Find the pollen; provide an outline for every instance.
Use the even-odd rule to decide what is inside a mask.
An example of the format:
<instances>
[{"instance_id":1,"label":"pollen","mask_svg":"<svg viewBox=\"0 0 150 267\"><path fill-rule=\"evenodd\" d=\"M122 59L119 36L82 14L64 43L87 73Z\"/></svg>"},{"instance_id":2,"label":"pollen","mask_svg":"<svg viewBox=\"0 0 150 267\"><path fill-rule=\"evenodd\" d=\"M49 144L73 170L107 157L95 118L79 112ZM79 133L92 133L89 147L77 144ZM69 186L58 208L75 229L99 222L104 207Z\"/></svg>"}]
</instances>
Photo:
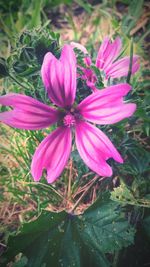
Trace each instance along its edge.
<instances>
[{"instance_id":1,"label":"pollen","mask_svg":"<svg viewBox=\"0 0 150 267\"><path fill-rule=\"evenodd\" d=\"M75 122L75 118L72 114L68 114L64 117L63 121L64 125L68 127L74 126L76 121Z\"/></svg>"}]
</instances>

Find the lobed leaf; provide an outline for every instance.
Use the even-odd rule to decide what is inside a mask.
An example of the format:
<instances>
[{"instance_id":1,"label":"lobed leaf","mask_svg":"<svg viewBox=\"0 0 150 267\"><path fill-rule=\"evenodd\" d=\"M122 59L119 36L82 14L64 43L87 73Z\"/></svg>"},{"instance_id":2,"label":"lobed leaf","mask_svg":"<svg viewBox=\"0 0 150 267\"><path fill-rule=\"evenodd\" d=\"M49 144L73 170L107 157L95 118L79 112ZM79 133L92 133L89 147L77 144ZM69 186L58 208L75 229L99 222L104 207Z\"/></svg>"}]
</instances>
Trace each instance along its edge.
<instances>
[{"instance_id":1,"label":"lobed leaf","mask_svg":"<svg viewBox=\"0 0 150 267\"><path fill-rule=\"evenodd\" d=\"M11 261L17 254L22 253L27 257L28 261L27 266L32 267L68 266L75 267L89 266L98 267L106 267L111 266L106 258L104 253L108 253L116 251L133 243L134 233L133 229L124 218L116 203L109 199L109 194L106 193L96 201L91 207L86 210L84 214L80 215L69 214L64 211L57 213L43 211L41 215L36 220L24 225L19 233L15 236L10 236L8 243L8 249L4 255L2 266L6 266L5 264Z\"/></svg>"}]
</instances>

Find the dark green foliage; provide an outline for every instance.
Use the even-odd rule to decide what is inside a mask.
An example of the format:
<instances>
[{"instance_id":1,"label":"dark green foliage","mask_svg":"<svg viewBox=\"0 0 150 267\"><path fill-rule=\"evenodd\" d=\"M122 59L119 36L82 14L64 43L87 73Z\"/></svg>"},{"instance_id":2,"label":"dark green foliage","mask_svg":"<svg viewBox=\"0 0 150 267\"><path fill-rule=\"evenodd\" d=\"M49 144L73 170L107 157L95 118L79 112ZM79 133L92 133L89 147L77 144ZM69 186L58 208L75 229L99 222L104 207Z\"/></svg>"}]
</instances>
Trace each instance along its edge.
<instances>
[{"instance_id":1,"label":"dark green foliage","mask_svg":"<svg viewBox=\"0 0 150 267\"><path fill-rule=\"evenodd\" d=\"M69 214L64 211L58 213L44 212L34 221L24 225L20 232L15 236L9 238L8 245L8 250L4 256L6 262L1 265L2 266L14 258L18 253L22 252L27 258L28 260L27 267L39 267L43 266L47 267L54 266L70 266L81 267L86 266L91 262L92 266L97 267L106 267L111 266L103 253L112 253L133 243L134 237L134 230L127 222L118 206L113 201L109 200L109 194L106 193L96 201L91 207L86 210L84 214L79 215Z\"/></svg>"},{"instance_id":2,"label":"dark green foliage","mask_svg":"<svg viewBox=\"0 0 150 267\"><path fill-rule=\"evenodd\" d=\"M41 66L44 57L47 52L51 52L55 54L57 57L58 52L56 51L58 50L59 34L56 33L56 34L51 31L47 28L37 29L39 30L26 31L21 35L17 44L17 49L19 49L19 56L18 53L14 56L17 58L18 56L18 61L23 63L26 64L26 68L28 68L31 63L37 64L37 60ZM23 77L24 73L22 73ZM39 67L40 70L40 65Z\"/></svg>"},{"instance_id":3,"label":"dark green foliage","mask_svg":"<svg viewBox=\"0 0 150 267\"><path fill-rule=\"evenodd\" d=\"M131 267L140 267L149 266L149 259L150 243L147 236L147 233L144 231L143 226L144 225L138 224L137 231L135 236L134 245L129 246L127 249L121 250L118 256L117 262L117 266L126 267L126 266Z\"/></svg>"},{"instance_id":4,"label":"dark green foliage","mask_svg":"<svg viewBox=\"0 0 150 267\"><path fill-rule=\"evenodd\" d=\"M4 58L0 58L0 78L7 77L9 75L8 68L6 62Z\"/></svg>"},{"instance_id":5,"label":"dark green foliage","mask_svg":"<svg viewBox=\"0 0 150 267\"><path fill-rule=\"evenodd\" d=\"M47 52L51 52L55 54L58 58L60 53L58 45L59 43L59 34L54 32L50 31L48 27L42 27L44 28L35 29L31 31L24 31L16 41L16 46L13 51L12 56L7 59L8 65L8 69L10 74L10 78L14 80L15 76L17 76L17 80L15 79L16 84L19 84L17 92L23 92L27 95L31 96L45 103L49 102L47 95L41 80L40 71L42 62L44 57Z\"/></svg>"}]
</instances>

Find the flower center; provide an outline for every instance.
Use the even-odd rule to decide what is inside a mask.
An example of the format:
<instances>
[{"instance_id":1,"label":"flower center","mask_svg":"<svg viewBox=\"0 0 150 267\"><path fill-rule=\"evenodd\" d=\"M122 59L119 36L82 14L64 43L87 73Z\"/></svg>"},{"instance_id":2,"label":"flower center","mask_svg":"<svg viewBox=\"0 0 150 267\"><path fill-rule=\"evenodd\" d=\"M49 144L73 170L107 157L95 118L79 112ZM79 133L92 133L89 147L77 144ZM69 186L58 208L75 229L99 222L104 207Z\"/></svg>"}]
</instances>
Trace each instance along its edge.
<instances>
[{"instance_id":1,"label":"flower center","mask_svg":"<svg viewBox=\"0 0 150 267\"><path fill-rule=\"evenodd\" d=\"M68 127L74 126L76 121L74 115L70 114L68 114L64 117L63 121L64 125Z\"/></svg>"}]
</instances>

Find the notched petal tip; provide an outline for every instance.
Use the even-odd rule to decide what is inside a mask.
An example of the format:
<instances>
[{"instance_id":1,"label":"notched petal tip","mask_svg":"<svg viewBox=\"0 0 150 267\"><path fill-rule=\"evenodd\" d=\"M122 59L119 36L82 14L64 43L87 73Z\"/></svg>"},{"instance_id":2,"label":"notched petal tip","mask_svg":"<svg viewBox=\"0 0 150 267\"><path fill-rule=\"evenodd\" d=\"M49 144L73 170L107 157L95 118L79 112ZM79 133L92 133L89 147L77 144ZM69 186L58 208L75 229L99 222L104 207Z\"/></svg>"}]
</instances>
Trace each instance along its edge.
<instances>
[{"instance_id":1,"label":"notched petal tip","mask_svg":"<svg viewBox=\"0 0 150 267\"><path fill-rule=\"evenodd\" d=\"M115 160L120 163L123 163L123 160L121 156L117 150L106 135L99 129L92 125L86 122L80 121L76 126L76 142L77 148L81 157L87 166L92 170L101 176L108 177L112 176L112 169L107 162L108 158L112 158Z\"/></svg>"},{"instance_id":2,"label":"notched petal tip","mask_svg":"<svg viewBox=\"0 0 150 267\"><path fill-rule=\"evenodd\" d=\"M125 104L126 107L128 111L127 116L128 117L132 116L136 110L137 109L137 105L134 103L128 103L130 104Z\"/></svg>"},{"instance_id":3,"label":"notched petal tip","mask_svg":"<svg viewBox=\"0 0 150 267\"><path fill-rule=\"evenodd\" d=\"M34 181L39 181L42 175L44 169L47 173L47 178L48 183L52 183L57 179L58 179L66 165L68 161L71 151L71 144L72 140L71 136L71 132L70 128L64 127L59 127L46 137L40 144L36 150L32 160L31 167L31 171Z\"/></svg>"},{"instance_id":4,"label":"notched petal tip","mask_svg":"<svg viewBox=\"0 0 150 267\"><path fill-rule=\"evenodd\" d=\"M51 101L56 105L63 108L67 107L67 108L71 106L73 103L75 98L76 88L76 69L77 67L75 54L72 47L71 46L66 44L62 49L60 59L56 59L51 53L47 53L44 59L41 70L42 79L45 87L48 93L48 95Z\"/></svg>"}]
</instances>

